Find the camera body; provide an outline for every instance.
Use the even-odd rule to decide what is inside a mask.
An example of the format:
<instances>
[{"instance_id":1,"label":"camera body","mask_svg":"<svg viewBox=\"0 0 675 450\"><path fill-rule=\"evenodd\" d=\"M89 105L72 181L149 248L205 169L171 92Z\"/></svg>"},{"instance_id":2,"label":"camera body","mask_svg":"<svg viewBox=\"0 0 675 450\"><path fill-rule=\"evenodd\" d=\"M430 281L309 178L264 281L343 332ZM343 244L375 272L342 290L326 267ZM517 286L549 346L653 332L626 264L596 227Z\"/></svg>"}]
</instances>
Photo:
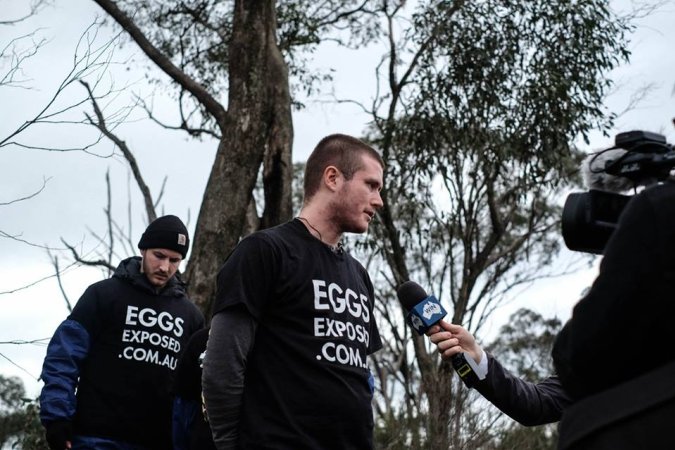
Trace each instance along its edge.
<instances>
[{"instance_id":1,"label":"camera body","mask_svg":"<svg viewBox=\"0 0 675 450\"><path fill-rule=\"evenodd\" d=\"M615 135L615 146L598 152L588 160L589 191L581 193L570 193L565 202L562 215L562 234L566 245L570 250L598 254L602 254L609 238L616 227L620 214L632 196L618 193L619 192L655 184L667 180L675 163L675 151L662 135L644 131L631 131Z\"/></svg>"}]
</instances>

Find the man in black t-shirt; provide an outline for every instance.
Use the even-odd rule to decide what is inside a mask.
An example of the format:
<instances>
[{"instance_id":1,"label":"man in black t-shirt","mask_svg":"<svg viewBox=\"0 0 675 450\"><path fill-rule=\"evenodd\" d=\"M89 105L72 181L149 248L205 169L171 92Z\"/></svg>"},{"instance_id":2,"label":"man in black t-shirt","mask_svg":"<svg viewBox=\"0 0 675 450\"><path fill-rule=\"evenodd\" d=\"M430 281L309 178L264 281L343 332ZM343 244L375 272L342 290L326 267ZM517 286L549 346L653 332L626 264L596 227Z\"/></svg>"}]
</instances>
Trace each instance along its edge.
<instances>
[{"instance_id":1,"label":"man in black t-shirt","mask_svg":"<svg viewBox=\"0 0 675 450\"><path fill-rule=\"evenodd\" d=\"M142 257L132 257L121 262L112 277L89 286L77 303L69 317L59 325L49 344L41 375L44 385L40 397L40 418L46 429L47 440L52 450L74 449L171 450L171 387L173 374L181 351L192 334L204 325L203 315L186 297L185 286L176 273L181 260L185 257L189 244L187 229L177 216L163 216L148 225L138 244Z\"/></svg>"},{"instance_id":2,"label":"man in black t-shirt","mask_svg":"<svg viewBox=\"0 0 675 450\"><path fill-rule=\"evenodd\" d=\"M303 207L298 217L288 223L255 233L241 241L218 274L217 292L203 372L203 395L217 449L371 449L373 422L367 356L382 347L373 313L374 290L366 270L342 248L340 241L344 232L364 233L382 203L383 161L377 152L360 140L344 135L331 135L321 140L306 163Z\"/></svg>"}]
</instances>

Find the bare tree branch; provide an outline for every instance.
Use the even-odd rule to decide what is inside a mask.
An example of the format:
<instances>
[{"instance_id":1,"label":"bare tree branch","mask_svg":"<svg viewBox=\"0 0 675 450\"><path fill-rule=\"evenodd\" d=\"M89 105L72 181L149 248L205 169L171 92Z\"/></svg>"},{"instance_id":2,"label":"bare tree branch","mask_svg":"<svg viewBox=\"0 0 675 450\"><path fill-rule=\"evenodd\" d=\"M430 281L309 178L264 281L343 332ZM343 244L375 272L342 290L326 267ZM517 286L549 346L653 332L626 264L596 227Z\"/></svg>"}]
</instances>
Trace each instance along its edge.
<instances>
[{"instance_id":1,"label":"bare tree branch","mask_svg":"<svg viewBox=\"0 0 675 450\"><path fill-rule=\"evenodd\" d=\"M32 379L39 381L39 377L36 377L24 368L2 353L0 353L0 356L19 369L25 373Z\"/></svg>"},{"instance_id":2,"label":"bare tree branch","mask_svg":"<svg viewBox=\"0 0 675 450\"><path fill-rule=\"evenodd\" d=\"M11 26L15 25L26 20L31 17L37 14L40 10L48 5L48 0L31 0L29 4L29 12L25 14L25 15L15 19L0 20L0 25Z\"/></svg>"},{"instance_id":3,"label":"bare tree branch","mask_svg":"<svg viewBox=\"0 0 675 450\"><path fill-rule=\"evenodd\" d=\"M59 288L64 299L66 304L66 306L70 314L72 311L72 305L66 293L62 283L61 276L61 271L59 266L58 257L50 254L49 255L52 261L55 270L55 274L58 284Z\"/></svg>"},{"instance_id":4,"label":"bare tree branch","mask_svg":"<svg viewBox=\"0 0 675 450\"><path fill-rule=\"evenodd\" d=\"M22 64L28 59L37 54L41 47L45 45L47 41L45 38L35 41L34 37L38 30L36 30L28 34L12 39L0 52L0 61L9 60L9 66L6 72L0 78L0 86L18 88L29 89L23 85L31 80L18 78L18 74L22 74ZM31 39L32 43L29 48L20 48L18 43L27 39Z\"/></svg>"},{"instance_id":5,"label":"bare tree branch","mask_svg":"<svg viewBox=\"0 0 675 450\"><path fill-rule=\"evenodd\" d=\"M101 259L102 260L84 260L78 253L76 249L65 241L66 240L61 239L64 245L70 250L74 260L78 263L85 266L98 267L102 267L107 269L110 271L114 271L116 268L106 261Z\"/></svg>"},{"instance_id":6,"label":"bare tree branch","mask_svg":"<svg viewBox=\"0 0 675 450\"><path fill-rule=\"evenodd\" d=\"M150 106L143 100L139 98L141 105L150 119L163 128L170 130L182 130L186 132L191 136L198 137L204 134L219 140L221 139L221 135L207 128L196 128L188 126L188 119L184 117L184 112L182 106L182 101L180 102L181 106L179 109L181 116L181 125L170 125L163 122L154 115ZM182 90L178 99L182 100L184 90Z\"/></svg>"},{"instance_id":7,"label":"bare tree branch","mask_svg":"<svg viewBox=\"0 0 675 450\"><path fill-rule=\"evenodd\" d=\"M99 22L95 22L85 30L78 42L76 51L73 57L73 65L70 71L63 79L44 107L31 119L27 120L6 136L0 138L0 149L11 146L36 150L61 151L72 151L76 150L85 151L95 145L98 141L80 148L69 148L63 149L47 148L43 146L22 143L14 140L27 129L36 124L64 123L64 121L52 122L51 120L77 108L86 102L86 98L54 111L51 110L65 90L74 82L100 72L94 83L95 87L101 82L104 70L111 65L115 46L119 38L119 34L101 45L96 45L97 34L101 24ZM112 86L106 95L114 93ZM89 154L100 156L93 153Z\"/></svg>"},{"instance_id":8,"label":"bare tree branch","mask_svg":"<svg viewBox=\"0 0 675 450\"><path fill-rule=\"evenodd\" d=\"M150 222L157 218L155 208L149 188L145 182L140 171L138 164L133 154L125 142L107 128L104 116L89 85L86 81L80 80L80 83L86 88L96 116L96 121L87 114L85 114L90 124L94 126L98 129L120 149L124 157L128 162L142 195L144 200L147 217Z\"/></svg>"},{"instance_id":9,"label":"bare tree branch","mask_svg":"<svg viewBox=\"0 0 675 450\"><path fill-rule=\"evenodd\" d=\"M0 206L4 206L23 201L30 199L40 194L45 188L47 183L51 178L52 177L46 177L48 178L43 178L43 182L41 187L36 191L35 192L24 197L19 198L8 202L0 202Z\"/></svg>"},{"instance_id":10,"label":"bare tree branch","mask_svg":"<svg viewBox=\"0 0 675 450\"><path fill-rule=\"evenodd\" d=\"M226 110L207 90L193 79L188 76L180 69L174 65L168 57L167 57L152 44L129 16L124 12L111 0L95 0L97 4L109 14L132 38L146 55L177 83L195 96L198 100L216 120L221 128L224 126L224 122L226 118Z\"/></svg>"}]
</instances>

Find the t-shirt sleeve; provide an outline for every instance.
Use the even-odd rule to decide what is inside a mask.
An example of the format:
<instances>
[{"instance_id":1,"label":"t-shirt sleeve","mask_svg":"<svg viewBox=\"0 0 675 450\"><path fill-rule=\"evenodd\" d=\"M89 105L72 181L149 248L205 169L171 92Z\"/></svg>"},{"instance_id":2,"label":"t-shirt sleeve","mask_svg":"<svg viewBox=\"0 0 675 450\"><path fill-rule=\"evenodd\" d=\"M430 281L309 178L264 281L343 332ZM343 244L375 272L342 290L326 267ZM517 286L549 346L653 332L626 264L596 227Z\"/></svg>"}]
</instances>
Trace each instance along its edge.
<instances>
[{"instance_id":1,"label":"t-shirt sleeve","mask_svg":"<svg viewBox=\"0 0 675 450\"><path fill-rule=\"evenodd\" d=\"M243 305L256 320L260 318L266 301L271 297L271 292L278 274L278 257L272 245L263 234L257 233L249 236L240 242L222 267L217 278L217 289L213 312L215 314L229 307Z\"/></svg>"}]
</instances>

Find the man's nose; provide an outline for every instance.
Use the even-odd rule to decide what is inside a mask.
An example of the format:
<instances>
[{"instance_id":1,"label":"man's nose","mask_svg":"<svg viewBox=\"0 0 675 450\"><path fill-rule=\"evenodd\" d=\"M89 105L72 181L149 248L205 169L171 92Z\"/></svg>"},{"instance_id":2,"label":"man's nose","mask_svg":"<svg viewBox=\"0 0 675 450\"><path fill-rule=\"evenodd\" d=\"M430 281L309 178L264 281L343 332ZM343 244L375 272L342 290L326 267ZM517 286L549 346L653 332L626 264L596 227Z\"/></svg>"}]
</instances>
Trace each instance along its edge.
<instances>
[{"instance_id":1,"label":"man's nose","mask_svg":"<svg viewBox=\"0 0 675 450\"><path fill-rule=\"evenodd\" d=\"M159 265L158 267L161 272L168 272L169 262L166 260L161 260L159 261Z\"/></svg>"},{"instance_id":2,"label":"man's nose","mask_svg":"<svg viewBox=\"0 0 675 450\"><path fill-rule=\"evenodd\" d=\"M372 204L373 207L378 209L382 207L383 205L383 201L379 191L377 192L373 201Z\"/></svg>"}]
</instances>

